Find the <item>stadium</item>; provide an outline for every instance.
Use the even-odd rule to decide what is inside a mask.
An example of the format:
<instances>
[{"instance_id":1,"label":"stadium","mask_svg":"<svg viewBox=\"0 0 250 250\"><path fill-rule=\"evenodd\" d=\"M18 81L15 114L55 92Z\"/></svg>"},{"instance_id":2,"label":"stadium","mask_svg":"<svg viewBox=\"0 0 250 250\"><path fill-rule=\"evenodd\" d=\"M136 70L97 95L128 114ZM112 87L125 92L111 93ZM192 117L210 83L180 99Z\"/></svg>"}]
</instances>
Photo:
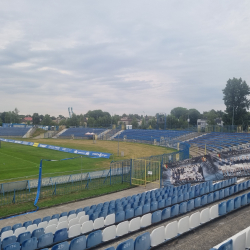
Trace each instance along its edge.
<instances>
[{"instance_id":1,"label":"stadium","mask_svg":"<svg viewBox=\"0 0 250 250\"><path fill-rule=\"evenodd\" d=\"M54 248L60 246L82 249L94 248L99 249L182 249L192 236L200 239L192 249L202 249L203 245L214 244L214 250L231 244L238 245L247 244L248 230L238 232L236 228L226 229L223 236L216 230L208 243L203 234L212 234L209 230L223 223L223 228L228 226L229 220L239 227L245 227L248 222L243 219L249 213L247 205L250 201L249 159L250 155L250 137L248 133L223 133L217 132L203 133L185 130L155 130L117 129L69 128L57 133L50 139L30 139L32 128L8 127L6 125L0 128L1 158L8 169L8 175L2 171L0 189L1 193L0 208L3 215L1 221L1 240L2 248L12 245L21 245L23 249L31 249ZM131 156L128 150L139 152L130 159L122 159L116 154L117 146L127 156ZM225 236L230 234L236 229L235 235L231 238ZM21 213L26 208L29 212ZM57 205L46 209L53 204ZM9 216L18 213L19 215Z\"/></svg>"}]
</instances>

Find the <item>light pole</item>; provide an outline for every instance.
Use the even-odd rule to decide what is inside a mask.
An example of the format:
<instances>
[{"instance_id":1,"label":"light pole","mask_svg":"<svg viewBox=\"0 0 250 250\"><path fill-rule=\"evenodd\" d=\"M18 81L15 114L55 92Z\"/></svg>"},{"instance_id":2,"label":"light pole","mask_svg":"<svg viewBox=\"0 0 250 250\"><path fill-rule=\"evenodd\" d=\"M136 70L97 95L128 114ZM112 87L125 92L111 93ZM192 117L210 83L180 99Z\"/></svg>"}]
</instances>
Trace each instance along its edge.
<instances>
[{"instance_id":1,"label":"light pole","mask_svg":"<svg viewBox=\"0 0 250 250\"><path fill-rule=\"evenodd\" d=\"M189 123L190 121L189 116L189 112L188 114L188 121L187 119L188 123L188 131L189 129Z\"/></svg>"}]
</instances>

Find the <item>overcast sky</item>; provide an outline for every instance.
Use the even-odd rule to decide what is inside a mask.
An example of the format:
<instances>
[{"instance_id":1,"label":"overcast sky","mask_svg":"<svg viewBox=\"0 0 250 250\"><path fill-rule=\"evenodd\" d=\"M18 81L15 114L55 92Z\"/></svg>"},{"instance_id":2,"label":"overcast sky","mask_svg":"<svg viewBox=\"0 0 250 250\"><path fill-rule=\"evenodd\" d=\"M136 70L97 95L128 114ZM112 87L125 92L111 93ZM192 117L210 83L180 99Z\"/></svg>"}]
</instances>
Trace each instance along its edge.
<instances>
[{"instance_id":1,"label":"overcast sky","mask_svg":"<svg viewBox=\"0 0 250 250\"><path fill-rule=\"evenodd\" d=\"M85 113L89 110L100 109L114 114L133 113L152 115L158 112L169 113L172 108L179 106L190 108L196 108L201 112L212 109L225 110L222 91L229 78L240 77L250 85L250 1L210 0L150 0L99 0L77 1L51 0L9 1L5 0L0 2L0 112L12 110L16 107L20 110L20 114L32 114L37 111L39 114L68 115L67 108L71 106L76 114Z\"/></svg>"}]
</instances>

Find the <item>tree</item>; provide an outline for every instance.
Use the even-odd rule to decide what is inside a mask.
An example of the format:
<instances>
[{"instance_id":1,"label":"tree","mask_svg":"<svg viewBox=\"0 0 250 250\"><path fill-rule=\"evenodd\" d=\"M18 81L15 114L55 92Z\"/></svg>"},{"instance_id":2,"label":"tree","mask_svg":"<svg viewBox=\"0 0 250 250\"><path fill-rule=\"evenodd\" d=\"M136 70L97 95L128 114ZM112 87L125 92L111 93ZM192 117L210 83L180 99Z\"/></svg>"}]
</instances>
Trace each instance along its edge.
<instances>
[{"instance_id":1,"label":"tree","mask_svg":"<svg viewBox=\"0 0 250 250\"><path fill-rule=\"evenodd\" d=\"M52 118L51 120L50 115L46 114L43 119L41 123L42 125L46 126L50 126L54 123L52 123Z\"/></svg>"},{"instance_id":2,"label":"tree","mask_svg":"<svg viewBox=\"0 0 250 250\"><path fill-rule=\"evenodd\" d=\"M225 114L223 117L223 120L225 124L244 125L244 120L246 123L247 119L247 109L249 109L250 102L247 98L247 97L250 93L250 89L246 82L241 79L234 78L228 80L225 88L222 90L224 95L223 99L226 107Z\"/></svg>"},{"instance_id":3,"label":"tree","mask_svg":"<svg viewBox=\"0 0 250 250\"><path fill-rule=\"evenodd\" d=\"M139 128L138 127L138 123L136 118L133 118L132 123L131 124L133 129Z\"/></svg>"},{"instance_id":4,"label":"tree","mask_svg":"<svg viewBox=\"0 0 250 250\"><path fill-rule=\"evenodd\" d=\"M33 113L32 120L34 125L36 125L40 124L40 118L38 113Z\"/></svg>"},{"instance_id":5,"label":"tree","mask_svg":"<svg viewBox=\"0 0 250 250\"><path fill-rule=\"evenodd\" d=\"M207 124L210 125L216 125L215 119L219 117L218 116L217 112L213 109L207 112L203 112L203 116L205 120L206 119L207 120Z\"/></svg>"},{"instance_id":6,"label":"tree","mask_svg":"<svg viewBox=\"0 0 250 250\"><path fill-rule=\"evenodd\" d=\"M171 115L175 116L177 119L180 119L180 117L185 117L187 115L188 111L186 108L181 107L177 107L171 110Z\"/></svg>"},{"instance_id":7,"label":"tree","mask_svg":"<svg viewBox=\"0 0 250 250\"><path fill-rule=\"evenodd\" d=\"M195 109L189 109L188 112L189 117L190 121L189 124L195 126L197 125L197 119L201 118L201 115L199 111Z\"/></svg>"}]
</instances>

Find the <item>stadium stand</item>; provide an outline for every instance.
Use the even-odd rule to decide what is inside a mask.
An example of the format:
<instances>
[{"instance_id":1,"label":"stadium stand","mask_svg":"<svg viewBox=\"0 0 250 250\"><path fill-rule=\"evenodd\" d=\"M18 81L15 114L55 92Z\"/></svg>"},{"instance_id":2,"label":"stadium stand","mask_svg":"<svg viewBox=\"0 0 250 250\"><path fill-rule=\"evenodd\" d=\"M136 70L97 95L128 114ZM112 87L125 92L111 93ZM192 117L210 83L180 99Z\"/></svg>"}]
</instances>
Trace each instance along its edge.
<instances>
[{"instance_id":1,"label":"stadium stand","mask_svg":"<svg viewBox=\"0 0 250 250\"><path fill-rule=\"evenodd\" d=\"M0 127L0 137L22 137L28 132L30 128L26 128L10 127Z\"/></svg>"},{"instance_id":2,"label":"stadium stand","mask_svg":"<svg viewBox=\"0 0 250 250\"><path fill-rule=\"evenodd\" d=\"M136 129L132 129L130 130L125 130L119 134L120 135L114 137L114 139L118 139L118 137L121 139L125 138L128 140L150 141L156 140L158 142L160 142L162 136L165 140L168 139L173 139L181 136L186 134L193 133L190 131L185 131L165 130L148 130Z\"/></svg>"},{"instance_id":3,"label":"stadium stand","mask_svg":"<svg viewBox=\"0 0 250 250\"><path fill-rule=\"evenodd\" d=\"M90 207L81 208L60 214L45 217L23 223L19 223L12 226L8 226L1 229L1 236L2 248L4 249L10 244L21 244L22 250L27 245L34 245L36 249L54 245L59 242L71 239L79 236L89 234L86 243L88 248L98 244L124 235L159 222L180 215L229 196L246 189L250 187L250 181L248 181L234 185L236 182L236 177L228 180L213 184L210 182L204 183L191 187L187 185L176 187L167 187L135 195L131 197L126 197L101 204L93 205ZM232 204L230 203L230 211L234 208L238 208L250 202L250 193L241 198L236 201ZM218 214L223 215L224 211L218 204ZM192 195L188 195L197 197L189 199L185 189ZM89 240L97 237L99 240ZM30 243L24 244L28 239ZM29 240L34 238L38 241ZM157 210L162 208L164 210Z\"/></svg>"},{"instance_id":4,"label":"stadium stand","mask_svg":"<svg viewBox=\"0 0 250 250\"><path fill-rule=\"evenodd\" d=\"M92 132L93 133L97 135L98 135L104 132L107 129L91 128L82 128L78 127L80 128L70 128L65 131L58 136L60 138L68 138L74 135L74 137L87 138L92 138L93 136ZM90 133L92 134L89 134Z\"/></svg>"},{"instance_id":5,"label":"stadium stand","mask_svg":"<svg viewBox=\"0 0 250 250\"><path fill-rule=\"evenodd\" d=\"M226 133L212 132L196 138L192 139L187 142L191 144L192 145L197 145L200 149L205 149L205 144L207 149L207 150L214 153L219 152L223 150L228 150L234 148L232 147L237 147L242 145L247 144L250 142L250 134L246 133ZM204 154L204 150L203 151Z\"/></svg>"}]
</instances>

